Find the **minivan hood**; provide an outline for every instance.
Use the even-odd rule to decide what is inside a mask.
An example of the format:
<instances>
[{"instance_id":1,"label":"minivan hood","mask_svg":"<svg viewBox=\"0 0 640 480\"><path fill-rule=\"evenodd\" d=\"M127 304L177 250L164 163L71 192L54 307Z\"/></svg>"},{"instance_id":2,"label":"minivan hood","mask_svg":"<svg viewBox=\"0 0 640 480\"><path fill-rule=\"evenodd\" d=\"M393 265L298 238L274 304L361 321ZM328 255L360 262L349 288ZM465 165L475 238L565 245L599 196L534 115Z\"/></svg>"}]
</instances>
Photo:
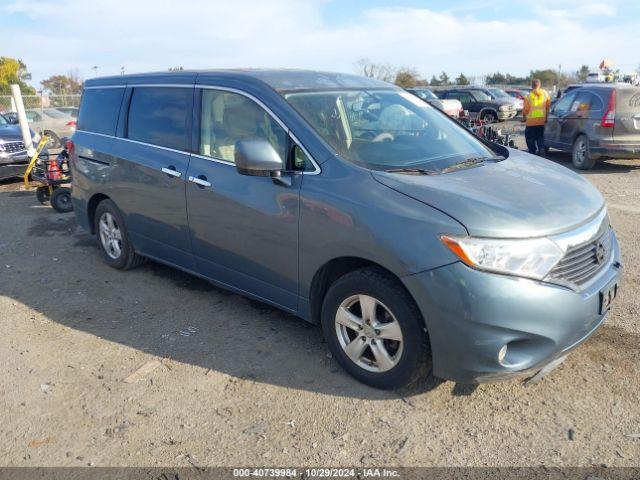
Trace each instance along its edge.
<instances>
[{"instance_id":1,"label":"minivan hood","mask_svg":"<svg viewBox=\"0 0 640 480\"><path fill-rule=\"evenodd\" d=\"M0 125L0 140L7 142L12 141L22 141L22 137L19 125L9 124L5 125Z\"/></svg>"},{"instance_id":2,"label":"minivan hood","mask_svg":"<svg viewBox=\"0 0 640 480\"><path fill-rule=\"evenodd\" d=\"M550 161L515 150L509 149L509 157L505 160L438 175L415 175L372 171L373 177L382 184L444 212L464 225L471 236L511 238L535 237L554 234L574 228L596 215L604 207L604 200L598 190L582 177L567 168Z\"/></svg>"}]
</instances>

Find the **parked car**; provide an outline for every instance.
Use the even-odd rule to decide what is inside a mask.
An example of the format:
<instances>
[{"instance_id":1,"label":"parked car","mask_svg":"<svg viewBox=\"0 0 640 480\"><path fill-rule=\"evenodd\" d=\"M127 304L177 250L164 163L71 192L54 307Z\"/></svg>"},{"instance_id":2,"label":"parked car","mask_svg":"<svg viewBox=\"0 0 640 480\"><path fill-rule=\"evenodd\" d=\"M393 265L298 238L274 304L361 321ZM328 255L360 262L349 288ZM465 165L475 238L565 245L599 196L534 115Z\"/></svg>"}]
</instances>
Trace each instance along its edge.
<instances>
[{"instance_id":1,"label":"parked car","mask_svg":"<svg viewBox=\"0 0 640 480\"><path fill-rule=\"evenodd\" d=\"M422 87L407 88L407 91L417 96L428 103L451 116L455 118L460 118L464 116L464 110L459 100L455 99L440 99L429 89Z\"/></svg>"},{"instance_id":2,"label":"parked car","mask_svg":"<svg viewBox=\"0 0 640 480\"><path fill-rule=\"evenodd\" d=\"M73 118L77 118L79 109L76 107L55 107L55 109L72 117Z\"/></svg>"},{"instance_id":3,"label":"parked car","mask_svg":"<svg viewBox=\"0 0 640 480\"><path fill-rule=\"evenodd\" d=\"M0 115L0 180L3 180L24 175L26 167L29 163L29 159L20 128L17 122L7 119L4 115ZM40 140L39 135L32 131L31 134L35 144Z\"/></svg>"},{"instance_id":4,"label":"parked car","mask_svg":"<svg viewBox=\"0 0 640 480\"><path fill-rule=\"evenodd\" d=\"M493 98L496 99L500 99L507 100L511 102L515 105L518 115L522 113L524 103L522 99L515 98L503 90L499 88L493 87L488 87L484 90Z\"/></svg>"},{"instance_id":5,"label":"parked car","mask_svg":"<svg viewBox=\"0 0 640 480\"><path fill-rule=\"evenodd\" d=\"M522 91L518 89L506 89L505 92L511 96L515 98L520 100L524 100L524 99L527 94L527 93Z\"/></svg>"},{"instance_id":6,"label":"parked car","mask_svg":"<svg viewBox=\"0 0 640 480\"><path fill-rule=\"evenodd\" d=\"M589 72L587 76L585 81L587 82L585 83L602 83L607 81L607 77L605 74L598 72Z\"/></svg>"},{"instance_id":7,"label":"parked car","mask_svg":"<svg viewBox=\"0 0 640 480\"><path fill-rule=\"evenodd\" d=\"M640 88L621 83L619 84L598 84L586 85L571 90L552 106L546 127L544 140L546 146L572 153L572 160L575 167L581 169L591 169L599 158L640 158Z\"/></svg>"},{"instance_id":8,"label":"parked car","mask_svg":"<svg viewBox=\"0 0 640 480\"><path fill-rule=\"evenodd\" d=\"M72 136L75 131L76 125L76 118L55 108L46 108L44 109L27 109L25 111L30 128L41 134L45 134L51 138L48 148L55 148L62 145L61 138ZM14 111L11 116L17 120L17 116Z\"/></svg>"},{"instance_id":9,"label":"parked car","mask_svg":"<svg viewBox=\"0 0 640 480\"><path fill-rule=\"evenodd\" d=\"M515 104L511 100L494 98L482 88L470 87L455 87L436 91L440 99L456 99L460 101L464 109L467 110L472 118L478 118L486 122L491 123L501 120L508 120L514 118L517 114L517 109Z\"/></svg>"},{"instance_id":10,"label":"parked car","mask_svg":"<svg viewBox=\"0 0 640 480\"><path fill-rule=\"evenodd\" d=\"M618 289L620 253L602 196L587 180L556 163L486 142L409 93L387 83L355 75L276 70L186 71L87 79L71 150L72 200L79 225L95 234L107 265L124 270L140 265L147 257L200 276L224 288L273 305L321 326L334 358L356 379L378 388L396 388L423 377L431 366L435 376L469 384L550 370L600 326Z\"/></svg>"}]
</instances>

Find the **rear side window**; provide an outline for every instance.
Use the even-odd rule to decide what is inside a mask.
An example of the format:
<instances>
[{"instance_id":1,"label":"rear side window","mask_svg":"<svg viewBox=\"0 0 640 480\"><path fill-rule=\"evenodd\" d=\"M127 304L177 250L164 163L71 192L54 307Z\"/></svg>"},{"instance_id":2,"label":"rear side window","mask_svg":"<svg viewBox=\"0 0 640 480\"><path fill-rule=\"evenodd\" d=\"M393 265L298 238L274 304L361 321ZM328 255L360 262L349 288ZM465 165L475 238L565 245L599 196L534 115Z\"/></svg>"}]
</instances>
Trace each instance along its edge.
<instances>
[{"instance_id":1,"label":"rear side window","mask_svg":"<svg viewBox=\"0 0 640 480\"><path fill-rule=\"evenodd\" d=\"M108 135L115 135L116 126L122 99L125 88L93 88L84 90L78 116L77 128L79 130Z\"/></svg>"},{"instance_id":2,"label":"rear side window","mask_svg":"<svg viewBox=\"0 0 640 480\"><path fill-rule=\"evenodd\" d=\"M591 104L592 95L588 92L580 91L577 95L571 106L571 112L573 112L578 116L586 116L590 108Z\"/></svg>"},{"instance_id":3,"label":"rear side window","mask_svg":"<svg viewBox=\"0 0 640 480\"><path fill-rule=\"evenodd\" d=\"M590 108L589 112L593 114L599 114L603 112L604 108L604 104L600 97L596 94L592 93L590 93L591 99ZM608 94L611 91L607 91Z\"/></svg>"},{"instance_id":4,"label":"rear side window","mask_svg":"<svg viewBox=\"0 0 640 480\"><path fill-rule=\"evenodd\" d=\"M129 139L182 151L187 151L189 120L191 116L191 103L193 95L193 90L189 88L151 87L140 87L133 90L129 109L127 127L127 135Z\"/></svg>"}]
</instances>

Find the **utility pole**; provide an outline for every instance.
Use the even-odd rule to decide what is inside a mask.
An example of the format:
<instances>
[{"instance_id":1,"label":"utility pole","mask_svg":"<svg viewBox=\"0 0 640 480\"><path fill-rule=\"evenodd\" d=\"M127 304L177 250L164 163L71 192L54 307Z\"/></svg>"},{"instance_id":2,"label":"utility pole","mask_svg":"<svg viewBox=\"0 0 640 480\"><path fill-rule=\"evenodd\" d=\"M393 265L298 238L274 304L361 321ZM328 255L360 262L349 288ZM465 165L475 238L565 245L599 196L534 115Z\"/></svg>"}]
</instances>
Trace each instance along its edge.
<instances>
[{"instance_id":1,"label":"utility pole","mask_svg":"<svg viewBox=\"0 0 640 480\"><path fill-rule=\"evenodd\" d=\"M94 76L98 77L97 76L98 68L99 68L98 66L94 66L91 68L94 72Z\"/></svg>"},{"instance_id":2,"label":"utility pole","mask_svg":"<svg viewBox=\"0 0 640 480\"><path fill-rule=\"evenodd\" d=\"M125 66L122 66L121 69L121 75L124 75L125 73Z\"/></svg>"},{"instance_id":3,"label":"utility pole","mask_svg":"<svg viewBox=\"0 0 640 480\"><path fill-rule=\"evenodd\" d=\"M561 71L562 66L563 65L559 64L558 69L558 88L560 88L561 76L561 75L562 69Z\"/></svg>"}]
</instances>

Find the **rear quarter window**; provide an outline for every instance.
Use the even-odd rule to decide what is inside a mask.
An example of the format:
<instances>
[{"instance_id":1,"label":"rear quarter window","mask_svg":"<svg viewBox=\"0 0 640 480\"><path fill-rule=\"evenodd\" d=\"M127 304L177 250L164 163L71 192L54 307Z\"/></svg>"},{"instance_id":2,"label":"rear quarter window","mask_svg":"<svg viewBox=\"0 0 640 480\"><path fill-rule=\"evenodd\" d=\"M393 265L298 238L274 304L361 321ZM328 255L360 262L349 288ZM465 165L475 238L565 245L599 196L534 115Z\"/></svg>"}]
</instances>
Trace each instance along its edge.
<instances>
[{"instance_id":1,"label":"rear quarter window","mask_svg":"<svg viewBox=\"0 0 640 480\"><path fill-rule=\"evenodd\" d=\"M93 88L84 90L78 116L77 126L78 130L108 135L115 135L116 127L121 104L125 89L123 88Z\"/></svg>"}]
</instances>

